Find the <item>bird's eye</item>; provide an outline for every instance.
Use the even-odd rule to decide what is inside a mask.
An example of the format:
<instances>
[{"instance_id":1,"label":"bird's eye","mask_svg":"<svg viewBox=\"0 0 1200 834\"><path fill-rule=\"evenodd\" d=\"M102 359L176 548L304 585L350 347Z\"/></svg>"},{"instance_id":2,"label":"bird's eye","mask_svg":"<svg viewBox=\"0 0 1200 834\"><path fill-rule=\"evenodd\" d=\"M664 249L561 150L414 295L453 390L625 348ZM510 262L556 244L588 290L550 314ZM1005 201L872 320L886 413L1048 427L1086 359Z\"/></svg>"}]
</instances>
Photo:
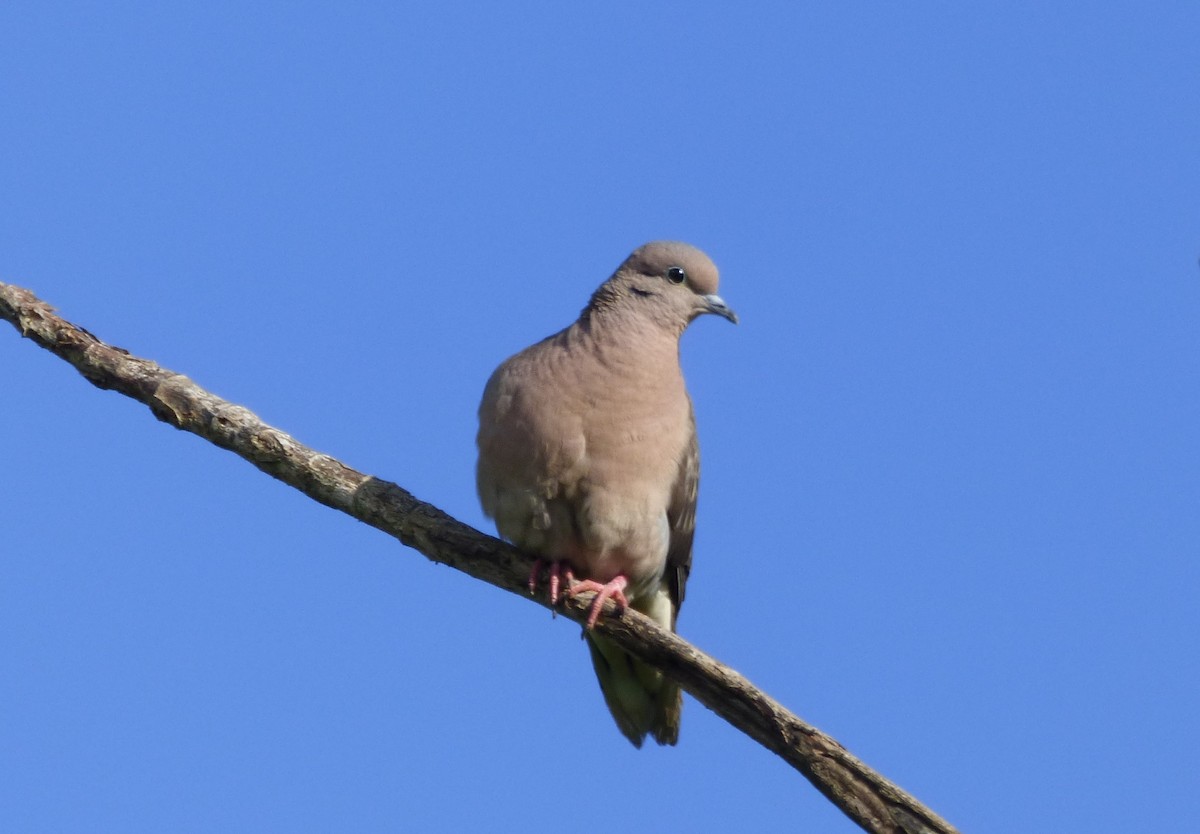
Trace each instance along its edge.
<instances>
[{"instance_id":1,"label":"bird's eye","mask_svg":"<svg viewBox=\"0 0 1200 834\"><path fill-rule=\"evenodd\" d=\"M687 276L686 271L681 267L677 266L673 266L668 268L665 274L667 278L671 283L680 284L686 280Z\"/></svg>"}]
</instances>

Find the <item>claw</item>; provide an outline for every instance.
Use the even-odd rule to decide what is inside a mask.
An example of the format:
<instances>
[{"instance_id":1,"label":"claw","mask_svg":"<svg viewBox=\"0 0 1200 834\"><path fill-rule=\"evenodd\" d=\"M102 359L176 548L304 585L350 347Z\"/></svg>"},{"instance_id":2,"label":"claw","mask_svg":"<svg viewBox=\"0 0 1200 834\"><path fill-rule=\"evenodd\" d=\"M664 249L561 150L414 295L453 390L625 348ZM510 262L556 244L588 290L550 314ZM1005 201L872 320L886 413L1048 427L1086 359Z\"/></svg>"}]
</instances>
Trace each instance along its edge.
<instances>
[{"instance_id":1,"label":"claw","mask_svg":"<svg viewBox=\"0 0 1200 834\"><path fill-rule=\"evenodd\" d=\"M589 592L594 592L595 596L589 607L589 612L585 627L588 631L593 628L598 619L605 601L611 599L617 604L622 611L629 606L624 593L629 583L623 575L619 575L607 583L603 584L593 580L586 580L571 584L566 592L567 596L573 597L580 593Z\"/></svg>"},{"instance_id":2,"label":"claw","mask_svg":"<svg viewBox=\"0 0 1200 834\"><path fill-rule=\"evenodd\" d=\"M570 568L565 562L557 560L548 561L540 559L535 559L529 577L527 585L530 595L535 595L542 570L546 567L549 589L549 598L551 605L557 605L564 578L568 587L575 581Z\"/></svg>"},{"instance_id":3,"label":"claw","mask_svg":"<svg viewBox=\"0 0 1200 834\"><path fill-rule=\"evenodd\" d=\"M543 560L539 559L535 559L532 566L528 579L527 585L530 596L535 595L539 575L543 566Z\"/></svg>"},{"instance_id":4,"label":"claw","mask_svg":"<svg viewBox=\"0 0 1200 834\"><path fill-rule=\"evenodd\" d=\"M549 575L549 596L551 605L555 605L558 601L561 579L562 567L562 563L558 561L550 562Z\"/></svg>"}]
</instances>

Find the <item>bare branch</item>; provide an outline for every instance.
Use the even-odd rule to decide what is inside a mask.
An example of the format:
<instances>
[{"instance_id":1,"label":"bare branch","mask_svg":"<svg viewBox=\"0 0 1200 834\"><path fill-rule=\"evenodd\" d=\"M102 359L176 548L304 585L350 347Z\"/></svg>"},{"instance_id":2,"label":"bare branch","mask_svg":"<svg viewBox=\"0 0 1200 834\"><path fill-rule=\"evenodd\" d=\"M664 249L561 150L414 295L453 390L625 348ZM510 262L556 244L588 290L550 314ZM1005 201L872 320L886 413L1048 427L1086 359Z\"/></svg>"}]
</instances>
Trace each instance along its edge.
<instances>
[{"instance_id":1,"label":"bare branch","mask_svg":"<svg viewBox=\"0 0 1200 834\"><path fill-rule=\"evenodd\" d=\"M106 343L63 319L26 289L0 283L0 314L24 336L69 362L96 387L115 390L147 405L157 418L234 452L263 471L319 501L387 533L431 559L528 599L525 583L532 566L531 559L504 542L481 533L416 498L397 485L354 470L262 422L246 408L224 401L182 376ZM676 679L695 698L793 766L864 830L878 834L956 834L956 830L912 797L858 760L834 739L802 721L739 674L633 610L618 616L610 602L596 629L634 655ZM580 600L568 599L560 612L580 623L585 618L588 596Z\"/></svg>"}]
</instances>

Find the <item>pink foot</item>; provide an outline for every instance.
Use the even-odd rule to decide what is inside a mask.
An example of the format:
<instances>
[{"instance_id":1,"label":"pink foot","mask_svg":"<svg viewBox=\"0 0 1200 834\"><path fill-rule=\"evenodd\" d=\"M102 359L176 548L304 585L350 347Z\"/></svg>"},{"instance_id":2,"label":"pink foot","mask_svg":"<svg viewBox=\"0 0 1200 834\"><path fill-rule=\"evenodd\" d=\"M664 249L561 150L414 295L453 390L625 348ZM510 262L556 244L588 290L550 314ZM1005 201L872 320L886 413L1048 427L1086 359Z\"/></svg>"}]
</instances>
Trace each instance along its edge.
<instances>
[{"instance_id":1,"label":"pink foot","mask_svg":"<svg viewBox=\"0 0 1200 834\"><path fill-rule=\"evenodd\" d=\"M573 579L570 568L563 561L554 561L546 562L537 558L532 567L528 581L528 587L530 595L535 595L539 578L543 567L548 565L547 569L550 601L552 605L557 604L562 580L565 576L569 584Z\"/></svg>"},{"instance_id":2,"label":"pink foot","mask_svg":"<svg viewBox=\"0 0 1200 834\"><path fill-rule=\"evenodd\" d=\"M628 585L627 579L622 575L618 575L605 585L593 580L586 580L571 584L566 592L567 596L573 597L580 593L591 591L595 596L589 607L589 612L585 627L589 629L593 628L607 599L611 599L620 606L622 610L628 607L628 602L623 592Z\"/></svg>"}]
</instances>

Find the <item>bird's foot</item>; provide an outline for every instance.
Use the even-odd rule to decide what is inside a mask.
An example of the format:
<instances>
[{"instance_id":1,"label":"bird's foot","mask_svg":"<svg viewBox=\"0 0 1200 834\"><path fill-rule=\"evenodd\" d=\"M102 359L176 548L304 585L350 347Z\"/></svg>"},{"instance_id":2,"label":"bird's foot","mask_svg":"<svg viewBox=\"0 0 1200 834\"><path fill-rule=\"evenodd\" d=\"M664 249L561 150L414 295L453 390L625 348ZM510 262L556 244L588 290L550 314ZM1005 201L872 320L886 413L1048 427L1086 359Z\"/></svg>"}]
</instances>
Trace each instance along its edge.
<instances>
[{"instance_id":1,"label":"bird's foot","mask_svg":"<svg viewBox=\"0 0 1200 834\"><path fill-rule=\"evenodd\" d=\"M547 562L538 558L532 566L528 581L528 588L531 596L536 594L536 590L543 567L547 568L550 601L551 605L557 604L563 579L566 579L568 586L573 582L573 576L570 568L565 562L556 560Z\"/></svg>"},{"instance_id":2,"label":"bird's foot","mask_svg":"<svg viewBox=\"0 0 1200 834\"><path fill-rule=\"evenodd\" d=\"M622 575L618 575L608 583L603 584L593 580L585 580L578 582L571 582L565 594L572 597L585 592L594 592L595 595L589 607L589 612L585 627L588 631L593 628L598 619L605 600L611 599L623 610L628 607L628 602L623 591L628 587L628 580ZM573 579L568 571L567 575L569 579Z\"/></svg>"}]
</instances>

